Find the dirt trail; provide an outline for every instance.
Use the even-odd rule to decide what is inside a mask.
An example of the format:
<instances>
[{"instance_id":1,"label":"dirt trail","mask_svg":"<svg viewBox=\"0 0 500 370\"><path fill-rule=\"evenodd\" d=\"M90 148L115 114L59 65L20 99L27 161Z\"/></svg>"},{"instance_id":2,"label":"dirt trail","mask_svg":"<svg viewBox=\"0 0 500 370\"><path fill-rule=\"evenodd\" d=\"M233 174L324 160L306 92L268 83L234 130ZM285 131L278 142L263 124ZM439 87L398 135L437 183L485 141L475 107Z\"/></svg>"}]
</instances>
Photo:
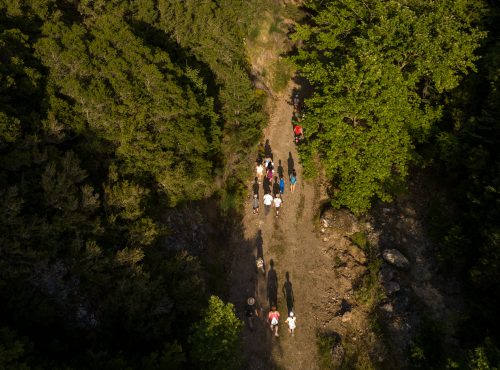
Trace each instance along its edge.
<instances>
[{"instance_id":1,"label":"dirt trail","mask_svg":"<svg viewBox=\"0 0 500 370\"><path fill-rule=\"evenodd\" d=\"M259 193L261 202L260 214L256 215L252 214L250 198L246 204L244 220L244 238L246 242L238 248L232 270L232 299L242 313L246 298L254 295L263 310L258 324L253 332L246 328L244 334L246 366L252 369L313 369L317 368L316 329L317 325L314 308L333 281L332 270L326 268L329 260L322 249L322 243L315 230L314 221L318 213L319 195L313 183L303 179L303 169L299 162L291 125L292 107L290 100L295 84L291 81L287 90L277 97L268 127L264 130L265 140L271 145L276 172L280 171L280 160L286 184L282 210L280 216L276 218L272 209L267 216L262 203L263 189L261 184ZM269 327L265 322L269 308L269 299L277 299L280 315L280 338L273 337ZM297 319L297 328L294 338L289 334L285 322L288 312L292 307ZM266 275L255 273L255 260L256 256L263 256L266 266ZM297 171L298 182L294 194L290 192L288 174L293 168ZM249 181L249 194L251 194L253 181Z\"/></svg>"}]
</instances>

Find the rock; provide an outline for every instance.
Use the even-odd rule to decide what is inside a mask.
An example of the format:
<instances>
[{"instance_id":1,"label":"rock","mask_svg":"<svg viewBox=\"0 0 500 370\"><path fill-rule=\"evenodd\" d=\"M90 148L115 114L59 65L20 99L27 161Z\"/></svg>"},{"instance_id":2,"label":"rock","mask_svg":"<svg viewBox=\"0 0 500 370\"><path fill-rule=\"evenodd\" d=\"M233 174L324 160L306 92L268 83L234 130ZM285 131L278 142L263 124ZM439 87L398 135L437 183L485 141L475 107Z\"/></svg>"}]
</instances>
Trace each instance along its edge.
<instances>
[{"instance_id":1,"label":"rock","mask_svg":"<svg viewBox=\"0 0 500 370\"><path fill-rule=\"evenodd\" d=\"M394 308L392 304L390 303L386 303L380 307L380 310L386 313L390 314L394 312Z\"/></svg>"},{"instance_id":2,"label":"rock","mask_svg":"<svg viewBox=\"0 0 500 370\"><path fill-rule=\"evenodd\" d=\"M330 225L330 221L327 219L323 217L321 217L321 221L324 228L328 228Z\"/></svg>"},{"instance_id":3,"label":"rock","mask_svg":"<svg viewBox=\"0 0 500 370\"><path fill-rule=\"evenodd\" d=\"M391 295L399 291L400 289L400 285L396 282L391 281L387 282L383 285L385 290L388 295Z\"/></svg>"},{"instance_id":4,"label":"rock","mask_svg":"<svg viewBox=\"0 0 500 370\"><path fill-rule=\"evenodd\" d=\"M402 311L400 312L407 310L409 306L409 300L408 296L405 295L400 293L393 302L394 308L398 311Z\"/></svg>"},{"instance_id":5,"label":"rock","mask_svg":"<svg viewBox=\"0 0 500 370\"><path fill-rule=\"evenodd\" d=\"M350 312L345 312L342 317L341 320L343 322L349 322L352 318L352 312L348 311Z\"/></svg>"},{"instance_id":6,"label":"rock","mask_svg":"<svg viewBox=\"0 0 500 370\"><path fill-rule=\"evenodd\" d=\"M367 259L365 253L358 247L354 245L350 245L348 248L348 252L353 259L357 262L362 265L364 265L367 263Z\"/></svg>"},{"instance_id":7,"label":"rock","mask_svg":"<svg viewBox=\"0 0 500 370\"><path fill-rule=\"evenodd\" d=\"M396 249L387 249L382 252L382 256L384 260L390 264L402 269L407 269L409 266L409 262L407 258L399 251Z\"/></svg>"},{"instance_id":8,"label":"rock","mask_svg":"<svg viewBox=\"0 0 500 370\"><path fill-rule=\"evenodd\" d=\"M394 278L394 270L387 265L385 263L381 268L378 275L380 284L384 284L390 281Z\"/></svg>"},{"instance_id":9,"label":"rock","mask_svg":"<svg viewBox=\"0 0 500 370\"><path fill-rule=\"evenodd\" d=\"M330 240L326 237L324 237L323 240L323 242L327 242Z\"/></svg>"}]
</instances>

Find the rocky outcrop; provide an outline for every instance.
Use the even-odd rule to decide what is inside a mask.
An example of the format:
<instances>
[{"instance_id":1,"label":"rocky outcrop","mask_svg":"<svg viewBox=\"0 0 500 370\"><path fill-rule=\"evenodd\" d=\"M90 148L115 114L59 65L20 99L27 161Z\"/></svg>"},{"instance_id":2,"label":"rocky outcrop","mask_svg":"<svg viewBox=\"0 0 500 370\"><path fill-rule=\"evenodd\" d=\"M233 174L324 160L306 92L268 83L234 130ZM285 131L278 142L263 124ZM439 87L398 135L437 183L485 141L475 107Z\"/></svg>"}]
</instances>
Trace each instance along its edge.
<instances>
[{"instance_id":1,"label":"rocky outcrop","mask_svg":"<svg viewBox=\"0 0 500 370\"><path fill-rule=\"evenodd\" d=\"M409 262L407 258L399 251L396 249L387 249L382 252L382 256L384 260L388 263L401 269L407 269L409 266Z\"/></svg>"}]
</instances>

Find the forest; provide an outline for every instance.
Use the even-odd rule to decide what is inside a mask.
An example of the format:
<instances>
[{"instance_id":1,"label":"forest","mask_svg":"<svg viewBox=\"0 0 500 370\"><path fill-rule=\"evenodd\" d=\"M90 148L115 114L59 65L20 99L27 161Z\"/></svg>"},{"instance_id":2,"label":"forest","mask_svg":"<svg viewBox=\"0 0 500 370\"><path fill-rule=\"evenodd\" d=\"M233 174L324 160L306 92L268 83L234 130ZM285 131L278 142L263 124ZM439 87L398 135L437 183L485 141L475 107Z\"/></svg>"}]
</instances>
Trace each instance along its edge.
<instances>
[{"instance_id":1,"label":"forest","mask_svg":"<svg viewBox=\"0 0 500 370\"><path fill-rule=\"evenodd\" d=\"M255 87L246 45L260 14L270 8L295 7L301 15L289 35L295 48L284 56L310 85L312 93L304 102L306 143L299 148L301 161L313 180L321 174L327 178L331 206L362 216L375 204L391 201L415 173L424 173L446 193L445 197L430 196L433 206L428 209L427 227L436 244L434 255L444 273L460 281L467 308L451 344L438 336L408 351L412 367L424 369L494 369L500 367L500 321L497 311L500 291L500 4L495 0L310 0L302 2L261 0L0 0L0 369L241 369L242 323L228 299L227 271L231 261L230 236L240 221L246 183L267 123L266 93Z\"/></svg>"}]
</instances>

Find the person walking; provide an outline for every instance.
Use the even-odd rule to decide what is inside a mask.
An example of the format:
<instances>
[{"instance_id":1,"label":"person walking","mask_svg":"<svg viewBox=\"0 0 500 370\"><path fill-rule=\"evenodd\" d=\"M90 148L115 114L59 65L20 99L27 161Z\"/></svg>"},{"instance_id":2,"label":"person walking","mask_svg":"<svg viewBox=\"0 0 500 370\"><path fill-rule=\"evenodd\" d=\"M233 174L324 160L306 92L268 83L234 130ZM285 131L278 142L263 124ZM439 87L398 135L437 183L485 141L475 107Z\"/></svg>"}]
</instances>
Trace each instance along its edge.
<instances>
[{"instance_id":1,"label":"person walking","mask_svg":"<svg viewBox=\"0 0 500 370\"><path fill-rule=\"evenodd\" d=\"M253 210L253 214L258 214L259 212L259 202L258 195L256 194L254 194L253 199L253 205L252 203Z\"/></svg>"},{"instance_id":2,"label":"person walking","mask_svg":"<svg viewBox=\"0 0 500 370\"><path fill-rule=\"evenodd\" d=\"M278 194L280 193L280 188L279 181L277 176L275 176L275 178L272 189L273 195L274 197Z\"/></svg>"},{"instance_id":3,"label":"person walking","mask_svg":"<svg viewBox=\"0 0 500 370\"><path fill-rule=\"evenodd\" d=\"M281 208L282 202L282 198L281 200L280 194L276 194L276 196L273 201L274 203L274 207L276 211L276 217L280 216L279 215L279 212Z\"/></svg>"},{"instance_id":4,"label":"person walking","mask_svg":"<svg viewBox=\"0 0 500 370\"><path fill-rule=\"evenodd\" d=\"M285 184L284 177L282 176L280 176L279 185L279 191L281 195L283 195L285 190Z\"/></svg>"},{"instance_id":5,"label":"person walking","mask_svg":"<svg viewBox=\"0 0 500 370\"><path fill-rule=\"evenodd\" d=\"M259 185L262 181L264 176L264 167L262 163L257 163L256 166L256 176L258 179L258 180Z\"/></svg>"},{"instance_id":6,"label":"person walking","mask_svg":"<svg viewBox=\"0 0 500 370\"><path fill-rule=\"evenodd\" d=\"M272 168L268 167L266 176L270 184L272 182L273 178L274 172Z\"/></svg>"},{"instance_id":7,"label":"person walking","mask_svg":"<svg viewBox=\"0 0 500 370\"><path fill-rule=\"evenodd\" d=\"M289 329L289 333L293 336L294 336L294 331L296 327L296 317L295 317L293 312L291 312L290 311L289 316L285 321L288 325Z\"/></svg>"},{"instance_id":8,"label":"person walking","mask_svg":"<svg viewBox=\"0 0 500 370\"><path fill-rule=\"evenodd\" d=\"M252 297L248 297L245 307L245 314L249 328L249 329L253 331L254 327L254 322L253 324L254 317L258 317L259 316L259 312L256 306L255 305L256 300Z\"/></svg>"},{"instance_id":9,"label":"person walking","mask_svg":"<svg viewBox=\"0 0 500 370\"><path fill-rule=\"evenodd\" d=\"M277 337L279 336L278 331L278 327L280 314L279 313L276 309L276 306L272 306L271 310L268 315L268 319L270 326L271 331L274 332L275 336Z\"/></svg>"},{"instance_id":10,"label":"person walking","mask_svg":"<svg viewBox=\"0 0 500 370\"><path fill-rule=\"evenodd\" d=\"M290 176L290 189L291 193L294 193L295 188L297 181L297 175L295 169L294 170L293 168L292 173Z\"/></svg>"},{"instance_id":11,"label":"person walking","mask_svg":"<svg viewBox=\"0 0 500 370\"><path fill-rule=\"evenodd\" d=\"M273 203L273 198L271 194L270 193L266 193L263 198L263 203L265 207L265 215L267 215L268 214L271 207Z\"/></svg>"}]
</instances>

